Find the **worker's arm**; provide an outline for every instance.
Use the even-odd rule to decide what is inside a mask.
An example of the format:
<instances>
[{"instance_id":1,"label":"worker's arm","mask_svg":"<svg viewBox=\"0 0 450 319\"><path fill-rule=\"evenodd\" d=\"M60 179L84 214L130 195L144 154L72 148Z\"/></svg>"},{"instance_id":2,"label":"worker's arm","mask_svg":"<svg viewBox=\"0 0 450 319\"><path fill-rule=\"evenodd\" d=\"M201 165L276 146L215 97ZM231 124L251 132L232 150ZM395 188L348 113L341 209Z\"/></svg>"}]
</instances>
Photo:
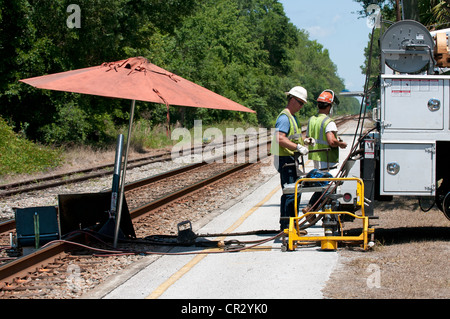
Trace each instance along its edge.
<instances>
[{"instance_id":1,"label":"worker's arm","mask_svg":"<svg viewBox=\"0 0 450 319\"><path fill-rule=\"evenodd\" d=\"M277 141L280 146L281 147L289 149L293 151L295 151L297 148L297 144L289 140L285 133L278 131L276 132L277 140Z\"/></svg>"},{"instance_id":2,"label":"worker's arm","mask_svg":"<svg viewBox=\"0 0 450 319\"><path fill-rule=\"evenodd\" d=\"M308 152L308 148L299 144L297 144L289 140L286 134L277 130L276 135L277 141L280 146L281 147L286 148L293 151L298 151L305 156Z\"/></svg>"},{"instance_id":3,"label":"worker's arm","mask_svg":"<svg viewBox=\"0 0 450 319\"><path fill-rule=\"evenodd\" d=\"M335 135L334 132L329 132L325 134L327 135L326 136L328 144L332 147L346 148L348 144L341 140L338 140Z\"/></svg>"}]
</instances>

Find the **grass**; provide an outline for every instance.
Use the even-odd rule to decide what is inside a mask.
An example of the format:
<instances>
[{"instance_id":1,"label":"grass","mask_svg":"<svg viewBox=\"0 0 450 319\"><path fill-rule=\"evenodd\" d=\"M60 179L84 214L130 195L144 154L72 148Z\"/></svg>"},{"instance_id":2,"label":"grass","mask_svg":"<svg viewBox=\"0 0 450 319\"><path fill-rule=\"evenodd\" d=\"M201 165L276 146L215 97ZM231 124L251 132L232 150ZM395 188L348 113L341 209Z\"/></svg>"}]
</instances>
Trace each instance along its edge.
<instances>
[{"instance_id":1,"label":"grass","mask_svg":"<svg viewBox=\"0 0 450 319\"><path fill-rule=\"evenodd\" d=\"M24 138L13 132L13 131L1 117L0 120L0 176L10 174L17 174L30 173L49 170L57 166L61 163L61 150L51 148L36 144Z\"/></svg>"}]
</instances>

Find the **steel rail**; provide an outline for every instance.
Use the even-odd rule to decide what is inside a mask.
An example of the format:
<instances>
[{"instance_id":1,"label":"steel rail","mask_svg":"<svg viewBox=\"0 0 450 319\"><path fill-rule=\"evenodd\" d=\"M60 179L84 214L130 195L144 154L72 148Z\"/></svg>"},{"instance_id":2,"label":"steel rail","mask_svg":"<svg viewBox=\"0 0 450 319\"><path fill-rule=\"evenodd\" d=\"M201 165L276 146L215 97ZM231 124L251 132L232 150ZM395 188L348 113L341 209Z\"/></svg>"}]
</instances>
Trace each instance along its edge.
<instances>
[{"instance_id":1,"label":"steel rail","mask_svg":"<svg viewBox=\"0 0 450 319\"><path fill-rule=\"evenodd\" d=\"M196 163L166 172L149 177L148 179L144 179L129 183L125 185L125 191L129 191L140 187L152 182L177 175L185 172L191 169L194 169L206 165L205 161L200 163ZM0 223L0 234L12 231L16 227L14 218ZM352 116L346 116L341 118L336 119L337 124L341 125L340 124L344 123L352 118ZM80 178L79 182L85 180L89 178ZM132 165L127 167L130 169L136 167ZM102 175L113 173L112 172L103 173ZM303 129L302 132L306 132L306 129ZM70 183L74 180L71 180L66 183ZM191 148L191 151L196 149L195 148ZM222 157L220 154L217 158ZM223 155L224 158L227 155ZM237 151L233 152L236 153Z\"/></svg>"},{"instance_id":2,"label":"steel rail","mask_svg":"<svg viewBox=\"0 0 450 319\"><path fill-rule=\"evenodd\" d=\"M232 168L225 171L214 176L203 180L180 190L169 194L163 197L152 202L136 208L130 212L131 218L135 219L145 214L155 210L160 209L179 199L213 183L222 179L238 171L243 170L250 166L257 164L255 163L244 163Z\"/></svg>"},{"instance_id":3,"label":"steel rail","mask_svg":"<svg viewBox=\"0 0 450 319\"><path fill-rule=\"evenodd\" d=\"M0 198L26 192L45 189L73 183L85 181L93 178L100 177L113 173L114 162L112 163L74 171L66 173L57 174L45 177L7 184L0 185ZM133 165L127 165L128 170L129 169L135 168L154 163L171 160L173 159L171 152L165 152L165 153L153 155L147 157L130 160L128 161ZM73 178L68 178L68 177L79 174L85 174L87 173L92 173L86 175ZM194 146L190 148L191 153L197 150L199 146ZM201 144L202 149L206 147L214 144ZM221 145L225 146L226 142L225 140ZM218 146L221 143L217 143Z\"/></svg>"},{"instance_id":4,"label":"steel rail","mask_svg":"<svg viewBox=\"0 0 450 319\"><path fill-rule=\"evenodd\" d=\"M115 163L111 163L65 173L57 174L44 177L27 180L18 182L0 185L0 197L3 197L33 190L38 190L86 180L97 177L106 175L111 173ZM138 167L156 162L172 159L171 152L167 152L159 154L153 155L146 157L129 160L129 163L136 163L127 167L132 168ZM42 185L36 185L28 187L29 188L14 189L19 187L26 186L68 177L74 175L94 172L103 169L112 169L105 171L99 172L85 176L71 179L67 179ZM343 116L345 117L335 119L336 122L345 121L353 116ZM197 146L190 148L191 152L196 150ZM211 144L202 144L202 148L203 148ZM167 155L167 159L163 157ZM304 132L305 128L301 131Z\"/></svg>"},{"instance_id":5,"label":"steel rail","mask_svg":"<svg viewBox=\"0 0 450 319\"><path fill-rule=\"evenodd\" d=\"M0 267L0 288L4 287L16 278L20 278L25 276L36 269L57 258L62 254L70 250L71 244L66 242L55 242L33 253L6 264ZM141 206L129 212L132 220L136 219L146 214L177 201L182 197L193 193L201 188L222 180L232 174L249 167L259 162L241 164L211 177L196 183L186 188L168 195L151 203ZM75 235L69 239L75 242L82 239L83 235Z\"/></svg>"},{"instance_id":6,"label":"steel rail","mask_svg":"<svg viewBox=\"0 0 450 319\"><path fill-rule=\"evenodd\" d=\"M125 191L130 191L137 188L147 185L154 182L185 173L189 171L206 165L217 160L226 158L230 154L222 154L224 155L219 155L211 159L207 162L201 162L188 165L165 172L148 177L143 179L128 183L125 186ZM9 232L15 229L16 226L14 218L0 223L0 234L4 233ZM235 155L241 150L234 150L233 154ZM257 145L248 148L248 149L261 146ZM128 169L133 168L132 166L128 166Z\"/></svg>"},{"instance_id":7,"label":"steel rail","mask_svg":"<svg viewBox=\"0 0 450 319\"><path fill-rule=\"evenodd\" d=\"M0 192L0 196L7 196L32 190L38 190L58 186L65 184L77 182L109 174L113 171L109 168L113 168L113 164L102 165L93 167L74 171L66 173L57 174L45 177L13 183L0 185L0 190L6 190ZM144 158L129 160L130 163L144 162L142 163L128 166L129 168L133 168L165 160L169 160L169 157L165 158L162 156L169 156L170 154L166 154L155 155ZM106 169L109 170L99 172L76 178L68 179L62 181L58 181L41 185L36 185L25 188L10 190L9 189L50 181L68 177L74 175L88 173L101 170Z\"/></svg>"},{"instance_id":8,"label":"steel rail","mask_svg":"<svg viewBox=\"0 0 450 319\"><path fill-rule=\"evenodd\" d=\"M163 179L181 174L193 169L206 165L207 163L203 162L201 163L197 163L186 166L159 174L152 176L148 178L129 183L125 185L125 191L129 191L143 186ZM3 233L9 232L15 229L16 225L14 218L0 223L0 234Z\"/></svg>"},{"instance_id":9,"label":"steel rail","mask_svg":"<svg viewBox=\"0 0 450 319\"><path fill-rule=\"evenodd\" d=\"M69 244L62 242L58 242L38 250L32 253L10 262L0 267L0 289L10 284L14 279L19 278L19 279L25 277L31 273L38 270L44 266L55 261L60 257L64 255L69 248ZM75 242L79 236L69 238Z\"/></svg>"}]
</instances>

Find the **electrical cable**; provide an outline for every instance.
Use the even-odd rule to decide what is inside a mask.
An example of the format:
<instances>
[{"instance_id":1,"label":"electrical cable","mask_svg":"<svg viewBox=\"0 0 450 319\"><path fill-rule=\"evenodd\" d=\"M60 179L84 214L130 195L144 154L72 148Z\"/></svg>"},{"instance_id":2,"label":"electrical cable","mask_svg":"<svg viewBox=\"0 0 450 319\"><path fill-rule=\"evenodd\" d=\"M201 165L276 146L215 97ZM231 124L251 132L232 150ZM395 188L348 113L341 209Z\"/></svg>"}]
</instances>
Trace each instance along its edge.
<instances>
[{"instance_id":1,"label":"electrical cable","mask_svg":"<svg viewBox=\"0 0 450 319\"><path fill-rule=\"evenodd\" d=\"M255 247L265 243L269 241L274 240L284 235L283 231L279 232L275 235L265 239L257 241L253 241L254 245L246 246L242 245L235 248L226 247L222 250L211 250L199 251L185 252L173 253L142 250L126 249L117 249L107 243L101 239L93 232L83 230L79 230L69 233L72 235L76 233L81 233L89 235L105 245L113 249L104 249L90 246L80 243L68 240L61 239L59 240L54 240L41 247L44 248L52 244L59 243L64 243L73 245L97 252L92 255L105 257L110 256L137 255L181 255L204 254L213 254L229 252L237 252ZM242 244L243 242L234 241L230 241L234 244ZM138 243L145 243L145 241L141 241ZM231 234L222 234L226 236Z\"/></svg>"},{"instance_id":2,"label":"electrical cable","mask_svg":"<svg viewBox=\"0 0 450 319\"><path fill-rule=\"evenodd\" d=\"M419 197L418 201L420 209L424 212L427 212L431 210L434 206L436 202L434 199L433 203L432 203L429 208L423 208L422 203L422 198Z\"/></svg>"},{"instance_id":3,"label":"electrical cable","mask_svg":"<svg viewBox=\"0 0 450 319\"><path fill-rule=\"evenodd\" d=\"M364 103L367 98L368 94L368 85L370 81L371 67L372 58L373 46L373 40L375 28L375 26L372 30L371 34L371 38L369 52L368 62L367 66L365 82L364 89L364 94L362 98L361 103L358 122L353 141L352 146L353 149L359 127L361 123L361 117L363 110ZM363 122L361 126L361 132L362 132L364 121L365 114L366 112L364 107L364 113Z\"/></svg>"}]
</instances>

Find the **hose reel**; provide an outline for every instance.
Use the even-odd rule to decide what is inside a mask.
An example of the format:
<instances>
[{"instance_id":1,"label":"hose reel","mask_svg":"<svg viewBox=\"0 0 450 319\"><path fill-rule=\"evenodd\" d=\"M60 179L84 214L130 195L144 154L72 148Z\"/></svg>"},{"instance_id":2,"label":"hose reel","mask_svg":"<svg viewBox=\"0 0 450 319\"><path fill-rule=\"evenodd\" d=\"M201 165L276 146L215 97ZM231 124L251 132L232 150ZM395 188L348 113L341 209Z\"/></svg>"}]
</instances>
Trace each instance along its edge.
<instances>
[{"instance_id":1,"label":"hose reel","mask_svg":"<svg viewBox=\"0 0 450 319\"><path fill-rule=\"evenodd\" d=\"M402 20L389 27L383 35L380 43L381 47L382 68L382 73L385 73L385 65L400 73L418 73L424 70L428 65L428 73L432 73L435 63L433 55L434 49L434 40L429 31L423 25L416 21L412 20Z\"/></svg>"}]
</instances>

